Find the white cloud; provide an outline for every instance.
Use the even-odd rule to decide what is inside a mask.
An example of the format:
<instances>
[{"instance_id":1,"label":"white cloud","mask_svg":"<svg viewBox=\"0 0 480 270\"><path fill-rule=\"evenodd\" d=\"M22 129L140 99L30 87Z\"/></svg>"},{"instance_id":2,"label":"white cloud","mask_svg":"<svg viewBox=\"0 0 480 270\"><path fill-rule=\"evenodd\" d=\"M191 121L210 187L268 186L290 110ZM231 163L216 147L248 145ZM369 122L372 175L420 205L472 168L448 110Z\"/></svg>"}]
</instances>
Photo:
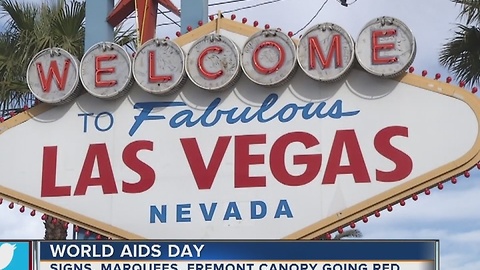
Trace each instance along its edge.
<instances>
[{"instance_id":1,"label":"white cloud","mask_svg":"<svg viewBox=\"0 0 480 270\"><path fill-rule=\"evenodd\" d=\"M32 209L26 208L22 214L19 210L21 206L17 205L12 209L8 208L8 203L3 203L0 207L0 239L27 239L40 240L44 238L44 226L42 218L43 213L36 212L34 216L31 215ZM67 230L68 234L67 238L71 240L73 232L73 228L70 224Z\"/></svg>"},{"instance_id":2,"label":"white cloud","mask_svg":"<svg viewBox=\"0 0 480 270\"><path fill-rule=\"evenodd\" d=\"M472 171L472 175L469 179L462 177L458 178L459 182L455 185L451 184L446 184L443 191L433 190L430 196L420 195L418 201L407 200L407 204L402 207L397 204L392 212L382 211L380 218L370 217L368 223L359 222L358 227L363 233L365 239L440 239L441 269L459 269L478 270L480 263L480 246L477 241L480 237L480 212L477 208L480 204L480 174L476 171Z\"/></svg>"},{"instance_id":3,"label":"white cloud","mask_svg":"<svg viewBox=\"0 0 480 270\"><path fill-rule=\"evenodd\" d=\"M474 258L477 260L466 260L466 258L465 254L457 251L440 257L441 267L441 269L454 270L454 269L471 270L476 270L480 269L480 260L479 262L477 258Z\"/></svg>"},{"instance_id":4,"label":"white cloud","mask_svg":"<svg viewBox=\"0 0 480 270\"><path fill-rule=\"evenodd\" d=\"M480 237L480 229L472 231L458 233L451 241L452 241L460 243L473 243L478 244Z\"/></svg>"},{"instance_id":5,"label":"white cloud","mask_svg":"<svg viewBox=\"0 0 480 270\"><path fill-rule=\"evenodd\" d=\"M43 223L41 219L41 214L34 217L30 216L30 209L26 209L24 213L19 213L19 207L17 206L13 209L9 209L8 204L4 202L0 207L0 239L43 239L43 235L44 231Z\"/></svg>"},{"instance_id":6,"label":"white cloud","mask_svg":"<svg viewBox=\"0 0 480 270\"><path fill-rule=\"evenodd\" d=\"M461 181L455 185L451 184L444 184L444 190L432 189L430 195L419 194L417 202L410 199L406 200L406 206L395 205L392 213L382 212L383 218L387 224L394 223L399 223L403 224L415 221L444 222L463 220L470 220L468 221L478 220L478 205L471 203L462 203L465 202L474 202L479 201L480 187L478 176L471 179L458 179ZM468 186L469 188L465 190L462 186Z\"/></svg>"}]
</instances>

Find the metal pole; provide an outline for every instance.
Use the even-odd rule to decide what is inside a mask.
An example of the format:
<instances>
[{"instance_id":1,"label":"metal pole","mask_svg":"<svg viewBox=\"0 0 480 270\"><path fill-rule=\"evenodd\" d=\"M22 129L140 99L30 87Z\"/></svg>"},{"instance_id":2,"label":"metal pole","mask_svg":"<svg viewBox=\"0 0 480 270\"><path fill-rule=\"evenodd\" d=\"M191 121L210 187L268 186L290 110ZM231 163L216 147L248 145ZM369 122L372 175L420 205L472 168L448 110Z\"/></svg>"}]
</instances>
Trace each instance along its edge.
<instances>
[{"instance_id":1,"label":"metal pole","mask_svg":"<svg viewBox=\"0 0 480 270\"><path fill-rule=\"evenodd\" d=\"M104 41L114 41L114 28L105 20L109 14L113 9L114 5L114 0L86 0L86 8L85 31L85 50L86 50L96 43Z\"/></svg>"},{"instance_id":2,"label":"metal pole","mask_svg":"<svg viewBox=\"0 0 480 270\"><path fill-rule=\"evenodd\" d=\"M87 50L96 43L104 41L114 41L114 28L105 20L114 7L114 0L86 0L86 7L85 30L85 50ZM86 230L80 227L78 232L73 231L73 234L72 238L77 240L88 239L95 239L96 235L92 234L87 237L86 234Z\"/></svg>"},{"instance_id":3,"label":"metal pole","mask_svg":"<svg viewBox=\"0 0 480 270\"><path fill-rule=\"evenodd\" d=\"M198 26L198 22L201 21L204 23L206 23L208 19L208 0L181 0L181 33L187 33L187 27L190 26L195 29Z\"/></svg>"}]
</instances>

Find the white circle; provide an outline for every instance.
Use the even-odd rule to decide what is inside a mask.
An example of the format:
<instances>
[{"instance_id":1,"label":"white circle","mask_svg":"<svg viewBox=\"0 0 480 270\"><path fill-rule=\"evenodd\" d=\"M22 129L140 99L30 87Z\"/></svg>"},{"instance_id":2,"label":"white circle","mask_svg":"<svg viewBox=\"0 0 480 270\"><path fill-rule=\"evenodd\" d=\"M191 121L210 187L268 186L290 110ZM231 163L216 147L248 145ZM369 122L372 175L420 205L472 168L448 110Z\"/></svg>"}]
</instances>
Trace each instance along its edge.
<instances>
[{"instance_id":1,"label":"white circle","mask_svg":"<svg viewBox=\"0 0 480 270\"><path fill-rule=\"evenodd\" d=\"M239 50L235 43L226 37L216 34L211 34L195 42L190 49L186 58L186 71L191 81L199 87L206 90L215 91L225 90L236 82L241 74L240 69Z\"/></svg>"},{"instance_id":2,"label":"white circle","mask_svg":"<svg viewBox=\"0 0 480 270\"><path fill-rule=\"evenodd\" d=\"M185 57L183 51L176 43L166 39L152 39L143 44L136 53L133 63L133 75L138 85L147 92L154 94L162 95L169 94L177 90L185 84L186 76L184 63ZM160 78L160 76L164 77L166 78Z\"/></svg>"},{"instance_id":3,"label":"white circle","mask_svg":"<svg viewBox=\"0 0 480 270\"><path fill-rule=\"evenodd\" d=\"M332 23L322 23L310 28L302 37L299 42L297 52L297 60L302 70L311 78L318 81L327 82L333 82L343 77L353 66L355 57L354 52L355 48L354 41L350 34L341 27ZM336 46L339 46L340 50L338 52ZM311 54L313 48L315 54Z\"/></svg>"},{"instance_id":4,"label":"white circle","mask_svg":"<svg viewBox=\"0 0 480 270\"><path fill-rule=\"evenodd\" d=\"M274 30L263 30L252 35L246 42L242 51L242 68L247 77L258 85L267 86L276 86L282 84L290 79L293 75L296 68L296 47L292 39L280 31Z\"/></svg>"},{"instance_id":5,"label":"white circle","mask_svg":"<svg viewBox=\"0 0 480 270\"><path fill-rule=\"evenodd\" d=\"M39 100L45 103L54 104L63 104L68 102L77 95L81 88L78 75L79 65L79 60L65 50L60 48L49 48L41 51L32 58L27 69L26 79L28 87L34 96Z\"/></svg>"},{"instance_id":6,"label":"white circle","mask_svg":"<svg viewBox=\"0 0 480 270\"><path fill-rule=\"evenodd\" d=\"M80 79L85 89L91 94L96 97L104 99L113 99L121 96L127 92L133 84L132 65L130 56L126 51L126 50L117 44L110 42L101 42L92 46L84 55L80 64ZM100 74L97 78L102 85L96 83L96 74ZM97 72L100 71L105 72L102 74Z\"/></svg>"},{"instance_id":7,"label":"white circle","mask_svg":"<svg viewBox=\"0 0 480 270\"><path fill-rule=\"evenodd\" d=\"M404 73L409 67L414 60L416 52L416 44L415 39L410 29L402 22L396 18L388 17L380 17L369 22L361 31L357 40L356 49L356 57L360 65L368 72L374 75L384 77L395 77ZM378 40L378 51L374 51L373 45L373 40ZM386 48L381 48L382 45Z\"/></svg>"}]
</instances>

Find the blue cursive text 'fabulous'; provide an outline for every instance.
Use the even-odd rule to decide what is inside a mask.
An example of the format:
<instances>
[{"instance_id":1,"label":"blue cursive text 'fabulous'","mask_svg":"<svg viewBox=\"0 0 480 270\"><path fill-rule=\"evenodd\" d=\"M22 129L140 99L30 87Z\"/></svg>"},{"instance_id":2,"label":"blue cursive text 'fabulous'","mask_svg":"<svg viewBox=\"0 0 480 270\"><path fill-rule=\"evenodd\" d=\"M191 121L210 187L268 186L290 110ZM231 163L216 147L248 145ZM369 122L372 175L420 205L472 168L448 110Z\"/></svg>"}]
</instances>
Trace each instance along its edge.
<instances>
[{"instance_id":1,"label":"blue cursive text 'fabulous'","mask_svg":"<svg viewBox=\"0 0 480 270\"><path fill-rule=\"evenodd\" d=\"M190 127L197 125L201 125L205 127L209 127L213 126L222 120L229 124L234 124L239 122L246 123L256 120L261 123L265 123L274 120L285 122L291 121L299 113L303 119L307 120L315 117L319 119L329 117L335 119L357 115L360 110L344 112L342 105L342 100L337 100L327 109L327 102L313 103L312 102L301 106L294 103L287 104L278 110L273 110L272 108L278 100L278 94L270 94L263 102L261 106L257 108L253 108L249 106L242 109L236 107L226 110L222 110L217 108L221 101L219 98L214 99L202 114L195 118L194 111L187 109L181 110L170 118L169 122L170 128L178 128L183 126ZM154 108L167 107L186 107L187 105L182 102L141 102L134 105L134 109L141 109L140 115L135 116L135 121L130 130L128 135L133 136L142 123L147 120L161 120L167 118L162 115L149 115Z\"/></svg>"}]
</instances>

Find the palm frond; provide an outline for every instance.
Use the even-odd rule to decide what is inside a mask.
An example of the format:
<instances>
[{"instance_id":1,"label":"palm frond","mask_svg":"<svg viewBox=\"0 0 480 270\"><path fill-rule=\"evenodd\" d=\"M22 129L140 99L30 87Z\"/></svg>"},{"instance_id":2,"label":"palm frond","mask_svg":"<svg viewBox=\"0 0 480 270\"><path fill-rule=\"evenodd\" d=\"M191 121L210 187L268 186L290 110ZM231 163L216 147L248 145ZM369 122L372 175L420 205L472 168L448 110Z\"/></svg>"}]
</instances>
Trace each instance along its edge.
<instances>
[{"instance_id":1,"label":"palm frond","mask_svg":"<svg viewBox=\"0 0 480 270\"><path fill-rule=\"evenodd\" d=\"M361 232L360 231L356 229L351 229L353 230L346 230L341 233L337 234L334 238L335 239L351 238L352 237L357 238L361 238L363 236Z\"/></svg>"},{"instance_id":2,"label":"palm frond","mask_svg":"<svg viewBox=\"0 0 480 270\"><path fill-rule=\"evenodd\" d=\"M84 54L85 30L85 1L79 0L46 0L41 3L37 2L24 2L13 0L0 0L0 16L7 19L4 32L0 33L0 107L13 102L21 101L29 92L25 81L27 67L34 55L44 49L52 47L61 47L80 59ZM126 47L133 52L136 48L136 32L133 26L129 27L120 26L115 31L115 41L119 44Z\"/></svg>"},{"instance_id":3,"label":"palm frond","mask_svg":"<svg viewBox=\"0 0 480 270\"><path fill-rule=\"evenodd\" d=\"M84 50L85 26L84 24L86 11L85 8L85 2L71 1L52 18L50 26L53 32L52 36L56 39L54 42L55 46L61 47L80 58L83 54Z\"/></svg>"},{"instance_id":4,"label":"palm frond","mask_svg":"<svg viewBox=\"0 0 480 270\"><path fill-rule=\"evenodd\" d=\"M444 44L440 52L439 61L442 65L448 68L459 80L463 81L468 85L472 85L480 81L480 28L472 26L458 25L458 28L455 32L454 37Z\"/></svg>"},{"instance_id":5,"label":"palm frond","mask_svg":"<svg viewBox=\"0 0 480 270\"><path fill-rule=\"evenodd\" d=\"M459 14L459 18L462 19L466 19L466 24L476 23L476 24L480 23L480 0L453 0L451 1L455 3L461 5L461 10Z\"/></svg>"},{"instance_id":6,"label":"palm frond","mask_svg":"<svg viewBox=\"0 0 480 270\"><path fill-rule=\"evenodd\" d=\"M136 51L137 45L137 31L134 26L135 25L128 26L130 27L125 28L123 23L122 23L114 29L114 34L115 38L114 42L122 46L124 46L128 48L128 49L132 51Z\"/></svg>"},{"instance_id":7,"label":"palm frond","mask_svg":"<svg viewBox=\"0 0 480 270\"><path fill-rule=\"evenodd\" d=\"M35 22L36 16L38 13L38 6L32 3L24 2L20 3L16 1L12 0L0 0L0 6L2 10L0 17L3 18L8 18L5 26L7 30L24 31L30 31L34 29Z\"/></svg>"}]
</instances>

